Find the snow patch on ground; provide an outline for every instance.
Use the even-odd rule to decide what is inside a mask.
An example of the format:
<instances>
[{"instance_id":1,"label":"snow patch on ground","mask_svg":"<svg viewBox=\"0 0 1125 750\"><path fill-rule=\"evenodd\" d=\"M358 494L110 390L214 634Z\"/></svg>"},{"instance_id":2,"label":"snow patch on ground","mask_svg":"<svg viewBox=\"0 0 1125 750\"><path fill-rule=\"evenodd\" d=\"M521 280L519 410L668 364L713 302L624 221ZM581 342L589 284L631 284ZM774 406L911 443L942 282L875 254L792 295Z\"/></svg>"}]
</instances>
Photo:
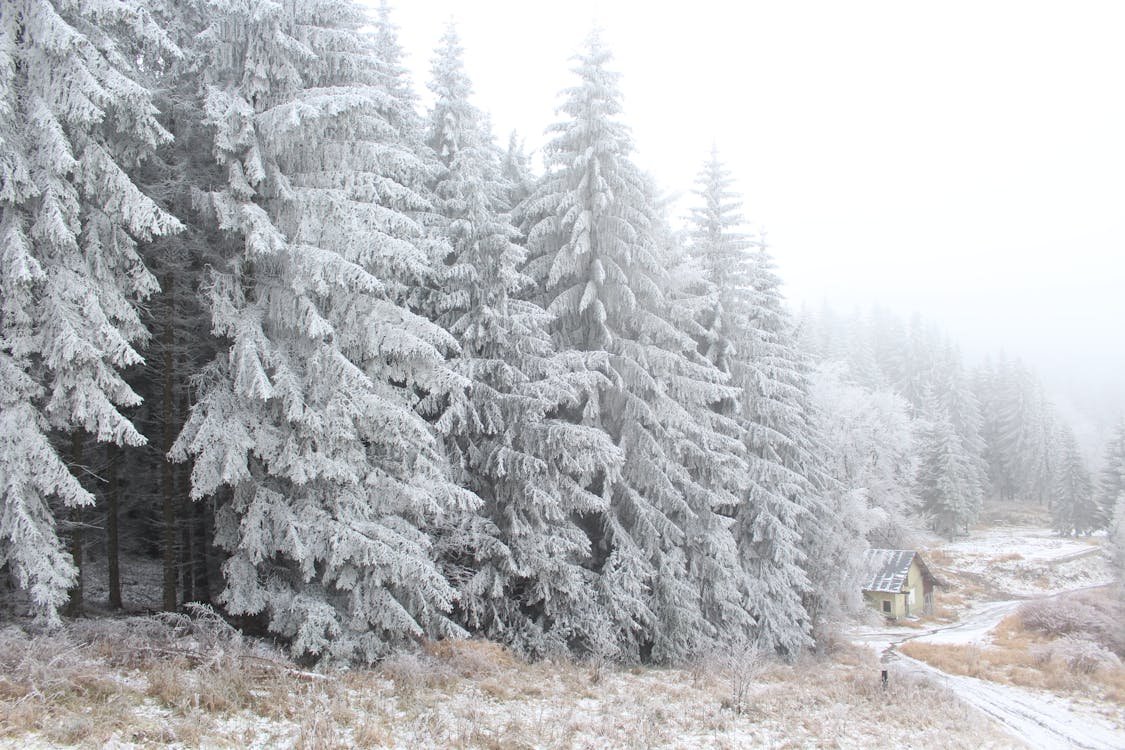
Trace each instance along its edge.
<instances>
[{"instance_id":1,"label":"snow patch on ground","mask_svg":"<svg viewBox=\"0 0 1125 750\"><path fill-rule=\"evenodd\" d=\"M942 570L975 576L985 585L1010 598L1023 597L1028 598L1082 588L1108 584L1112 577L1102 546L1103 539L1097 536L1080 538L1061 537L1048 529L1029 527L1000 527L973 531L968 538L944 544L940 548L943 561L937 567Z\"/></svg>"}]
</instances>

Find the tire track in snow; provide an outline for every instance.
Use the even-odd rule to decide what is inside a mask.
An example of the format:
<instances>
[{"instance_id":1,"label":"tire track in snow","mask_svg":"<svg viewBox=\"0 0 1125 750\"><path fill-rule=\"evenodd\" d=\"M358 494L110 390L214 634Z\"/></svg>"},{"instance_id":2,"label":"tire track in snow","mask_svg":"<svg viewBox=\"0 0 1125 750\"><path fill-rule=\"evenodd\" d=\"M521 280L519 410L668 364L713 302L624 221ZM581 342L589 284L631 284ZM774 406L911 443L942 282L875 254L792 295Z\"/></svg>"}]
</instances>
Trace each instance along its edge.
<instances>
[{"instance_id":1,"label":"tire track in snow","mask_svg":"<svg viewBox=\"0 0 1125 750\"><path fill-rule=\"evenodd\" d=\"M961 699L998 721L1012 734L1038 750L1125 750L1125 734L1110 727L1096 724L1090 717L1082 717L1022 689L965 676L948 674L925 663L899 653L892 653L888 660L899 664L907 671L928 676L947 686Z\"/></svg>"}]
</instances>

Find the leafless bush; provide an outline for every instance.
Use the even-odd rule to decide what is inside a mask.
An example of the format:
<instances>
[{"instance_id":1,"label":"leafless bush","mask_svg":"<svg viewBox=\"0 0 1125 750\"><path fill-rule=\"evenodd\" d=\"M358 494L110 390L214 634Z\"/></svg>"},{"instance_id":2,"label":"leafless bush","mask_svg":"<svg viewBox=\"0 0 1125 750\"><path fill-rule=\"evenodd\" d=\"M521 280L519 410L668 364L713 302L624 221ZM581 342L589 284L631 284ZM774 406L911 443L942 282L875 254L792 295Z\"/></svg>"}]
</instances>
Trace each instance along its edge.
<instances>
[{"instance_id":1,"label":"leafless bush","mask_svg":"<svg viewBox=\"0 0 1125 750\"><path fill-rule=\"evenodd\" d=\"M1120 625L1125 618L1125 604L1103 591L1088 591L1029 602L1020 607L1017 615L1025 628L1053 638L1072 636L1095 642L1120 657L1125 657L1125 629Z\"/></svg>"},{"instance_id":2,"label":"leafless bush","mask_svg":"<svg viewBox=\"0 0 1125 750\"><path fill-rule=\"evenodd\" d=\"M747 700L750 690L761 674L766 664L765 656L757 645L751 641L747 640L733 645L718 658L727 694L722 703L723 707L731 710L736 714L741 715L748 709Z\"/></svg>"},{"instance_id":3,"label":"leafless bush","mask_svg":"<svg viewBox=\"0 0 1125 750\"><path fill-rule=\"evenodd\" d=\"M1121 666L1121 661L1115 654L1096 642L1081 638L1065 636L1035 650L1034 655L1039 664L1060 663L1073 673L1084 674L1092 674L1102 669Z\"/></svg>"},{"instance_id":4,"label":"leafless bush","mask_svg":"<svg viewBox=\"0 0 1125 750\"><path fill-rule=\"evenodd\" d=\"M467 678L494 674L500 671L512 669L520 663L514 655L500 644L480 639L448 639L428 643L423 647L426 653Z\"/></svg>"},{"instance_id":5,"label":"leafless bush","mask_svg":"<svg viewBox=\"0 0 1125 750\"><path fill-rule=\"evenodd\" d=\"M380 671L395 684L396 690L401 693L410 694L424 688L433 688L446 685L456 679L456 673L447 665L435 658L426 654L403 652L394 655L384 660L380 665Z\"/></svg>"}]
</instances>

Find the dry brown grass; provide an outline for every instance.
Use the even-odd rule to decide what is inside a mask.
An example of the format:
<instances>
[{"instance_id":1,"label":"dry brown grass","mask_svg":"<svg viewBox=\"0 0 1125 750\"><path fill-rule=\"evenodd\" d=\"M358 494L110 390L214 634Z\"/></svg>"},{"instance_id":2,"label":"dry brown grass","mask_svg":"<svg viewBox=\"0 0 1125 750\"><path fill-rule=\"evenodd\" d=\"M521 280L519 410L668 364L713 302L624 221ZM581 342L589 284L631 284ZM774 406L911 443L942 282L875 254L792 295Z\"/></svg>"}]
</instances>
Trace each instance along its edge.
<instances>
[{"instance_id":1,"label":"dry brown grass","mask_svg":"<svg viewBox=\"0 0 1125 750\"><path fill-rule=\"evenodd\" d=\"M624 668L602 661L527 661L495 644L475 640L426 644L418 653L399 655L372 669L351 669L310 676L278 654L260 652L217 623L138 619L86 630L84 624L55 635L35 635L11 628L0 632L0 743L28 744L32 740L99 748L113 737L143 746L236 747L252 745L309 750L397 746L425 748L651 748L676 746L686 737L714 747L829 746L840 737L861 741L876 731L894 744L918 743L919 735L945 747L976 747L980 737L994 737L945 690L897 676L885 692L879 684L879 666L866 650L839 642L828 657L804 657L792 665L754 654L745 671L714 661L689 669ZM921 723L905 728L900 716L925 705Z\"/></svg>"},{"instance_id":2,"label":"dry brown grass","mask_svg":"<svg viewBox=\"0 0 1125 750\"><path fill-rule=\"evenodd\" d=\"M1116 644L1121 635L1120 619L1115 618L1121 605L1112 591L1094 592L1031 603L1002 621L994 631L992 643L987 646L909 642L899 648L902 653L926 662L944 671L1020 686L1086 697L1125 707L1125 664L1106 644ZM1102 611L1102 619L1091 616L1088 611ZM1089 610L1079 609L1077 602L1083 603Z\"/></svg>"},{"instance_id":3,"label":"dry brown grass","mask_svg":"<svg viewBox=\"0 0 1125 750\"><path fill-rule=\"evenodd\" d=\"M923 551L923 558L931 567L936 566L949 566L953 561L953 556L947 551L940 548L932 548Z\"/></svg>"}]
</instances>

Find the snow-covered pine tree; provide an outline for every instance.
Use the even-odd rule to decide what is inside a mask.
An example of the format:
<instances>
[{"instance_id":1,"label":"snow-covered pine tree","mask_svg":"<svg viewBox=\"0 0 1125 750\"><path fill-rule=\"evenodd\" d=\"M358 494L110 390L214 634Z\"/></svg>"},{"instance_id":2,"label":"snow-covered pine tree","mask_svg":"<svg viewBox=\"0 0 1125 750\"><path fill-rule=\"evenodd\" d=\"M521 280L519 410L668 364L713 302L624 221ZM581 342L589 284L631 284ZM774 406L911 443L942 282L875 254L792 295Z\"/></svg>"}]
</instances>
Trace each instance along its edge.
<instances>
[{"instance_id":1,"label":"snow-covered pine tree","mask_svg":"<svg viewBox=\"0 0 1125 750\"><path fill-rule=\"evenodd\" d=\"M501 175L508 185L508 205L513 209L518 206L530 196L535 184L535 179L530 164L530 159L526 152L523 140L519 138L516 131L511 131L508 144L503 156L501 167Z\"/></svg>"},{"instance_id":2,"label":"snow-covered pine tree","mask_svg":"<svg viewBox=\"0 0 1125 750\"><path fill-rule=\"evenodd\" d=\"M13 0L0 11L0 393L0 565L6 564L16 583L29 591L37 612L53 622L79 572L59 541L51 501L72 509L94 501L64 466L47 432L89 433L99 441L138 446L145 440L119 409L136 405L140 399L122 377L122 371L142 361L134 346L148 336L137 307L159 287L137 253L137 243L178 230L181 225L138 188L129 173L170 136L157 122L149 91L136 80L140 64L178 53L140 2L82 4L47 0Z\"/></svg>"},{"instance_id":3,"label":"snow-covered pine tree","mask_svg":"<svg viewBox=\"0 0 1125 750\"><path fill-rule=\"evenodd\" d=\"M770 636L780 650L792 655L802 641L801 628L808 627L815 633L824 619L831 619L842 599L853 589L863 532L843 509L855 500L839 487L828 471L818 417L810 398L809 365L798 347L772 259L764 240L753 255L753 290L747 356L753 370L744 389L744 412L750 424L750 451L761 460L752 463L752 476L761 496L751 496L739 521L738 543L756 568L772 567L774 575L762 578L758 594L750 601L775 609L801 587L791 570L794 563L800 563L810 584L802 599L808 620L801 620L799 611L791 611L788 623L775 614L776 632Z\"/></svg>"},{"instance_id":4,"label":"snow-covered pine tree","mask_svg":"<svg viewBox=\"0 0 1125 750\"><path fill-rule=\"evenodd\" d=\"M596 580L584 564L589 557L589 542L574 516L600 508L602 500L587 489L597 475L614 475L621 462L620 452L600 429L573 424L556 416L603 383L604 376L585 367L584 357L556 354L550 340L548 315L539 305L519 298L533 283L519 271L525 251L512 241L519 234L508 218L508 190L481 114L469 101L470 89L455 28L449 26L433 60L431 88L435 95L426 138L443 166L433 190L449 248L446 300L439 320L458 340L462 351L450 363L470 383L468 398L452 407L439 423L461 481L484 500L480 513L463 516L448 527L440 543L459 593L457 611L466 627L535 655L563 652L570 648L599 653L613 651L615 638L595 596Z\"/></svg>"},{"instance_id":5,"label":"snow-covered pine tree","mask_svg":"<svg viewBox=\"0 0 1125 750\"><path fill-rule=\"evenodd\" d=\"M1062 454L1055 489L1051 496L1050 507L1053 529L1062 535L1087 535L1099 526L1099 508L1095 500L1091 478L1072 430L1064 428L1061 442Z\"/></svg>"},{"instance_id":6,"label":"snow-covered pine tree","mask_svg":"<svg viewBox=\"0 0 1125 750\"><path fill-rule=\"evenodd\" d=\"M809 479L800 472L802 459L812 460L806 434L805 385L768 258L753 254L754 240L741 230L740 202L732 187L732 178L714 148L697 181L701 206L693 208L691 252L715 293L701 311L700 351L741 390L732 404L715 406L729 409L738 421L749 464L748 486L733 511L735 540L740 559L740 582L746 608L754 619L753 635L762 648L793 653L808 644L810 623L803 599L810 589L801 548L801 528L811 507Z\"/></svg>"},{"instance_id":7,"label":"snow-covered pine tree","mask_svg":"<svg viewBox=\"0 0 1125 750\"><path fill-rule=\"evenodd\" d=\"M1118 498L1109 527L1110 552L1114 570L1118 581L1121 585L1125 585L1125 491Z\"/></svg>"},{"instance_id":8,"label":"snow-covered pine tree","mask_svg":"<svg viewBox=\"0 0 1125 750\"><path fill-rule=\"evenodd\" d=\"M958 437L963 453L963 462L967 469L966 489L973 494L968 503L973 507L982 507L987 491L989 478L988 467L984 457L985 443L982 434L982 419L979 405L966 376L959 351L953 345L947 344L938 359L936 375L939 407L945 411Z\"/></svg>"},{"instance_id":9,"label":"snow-covered pine tree","mask_svg":"<svg viewBox=\"0 0 1125 750\"><path fill-rule=\"evenodd\" d=\"M1115 508L1119 505L1118 498L1125 493L1125 419L1120 419L1104 449L1102 469L1099 473L1096 497L1099 507L1098 528L1107 527L1114 518Z\"/></svg>"},{"instance_id":10,"label":"snow-covered pine tree","mask_svg":"<svg viewBox=\"0 0 1125 750\"><path fill-rule=\"evenodd\" d=\"M202 375L199 399L172 452L178 460L193 456L192 495L217 497L216 542L230 554L223 568L226 586L219 599L231 614L259 615L299 653L371 660L405 639L460 632L447 616L455 594L433 559L428 529L445 514L473 505L477 499L453 484L439 443L414 409L420 394L452 393L465 383L443 363L442 352L456 347L448 333L402 306L414 286L430 281L433 270L415 214L430 208L418 189L429 173L404 140L397 95L386 90L385 67L359 29L367 22L357 5L329 0L281 3L256 1L207 4L190 58L199 81L199 106L216 161L226 170L227 184L196 187L196 202L203 218L241 241L240 251L215 270L210 296L213 332L228 346Z\"/></svg>"},{"instance_id":11,"label":"snow-covered pine tree","mask_svg":"<svg viewBox=\"0 0 1125 750\"><path fill-rule=\"evenodd\" d=\"M1042 503L1046 503L1053 484L1054 420L1053 410L1034 374L1020 361L1013 362L1001 356L995 370L986 374L983 386L987 392L981 401L986 407L986 439L992 438L987 450L993 489L1003 498Z\"/></svg>"},{"instance_id":12,"label":"snow-covered pine tree","mask_svg":"<svg viewBox=\"0 0 1125 750\"><path fill-rule=\"evenodd\" d=\"M699 435L697 404L709 405L726 393L719 371L695 357L695 343L668 320L667 277L662 261L651 187L629 158L632 148L628 131L616 118L620 108L617 75L606 68L611 56L595 32L577 59L578 84L566 90L560 111L567 119L549 128L554 136L544 150L547 171L519 212L527 229L530 259L526 271L539 284L546 309L553 315L552 336L561 352L606 352L608 380L579 407L567 411L571 420L605 430L626 458L620 474L599 475L587 488L604 499L604 506L582 516L585 528L593 541L593 566L599 575L599 596L620 636L619 647L624 658L648 657L660 661L680 660L711 644L716 629L705 620L699 590L693 585L685 553L687 528L694 513L686 494L694 491L694 477L679 458Z\"/></svg>"},{"instance_id":13,"label":"snow-covered pine tree","mask_svg":"<svg viewBox=\"0 0 1125 750\"><path fill-rule=\"evenodd\" d=\"M972 467L967 461L964 447L946 411L942 409L935 394L931 391L923 395L923 406L920 417L923 421L919 444L918 494L922 502L922 509L929 516L931 525L935 531L949 538L965 533L980 511L980 495Z\"/></svg>"},{"instance_id":14,"label":"snow-covered pine tree","mask_svg":"<svg viewBox=\"0 0 1125 750\"><path fill-rule=\"evenodd\" d=\"M653 226L664 267L671 269L666 295L666 318L680 333L680 354L690 361L707 365L705 382L690 382L699 376L690 372L680 376L673 387L677 402L687 413L686 418L668 426L669 451L688 471L679 484L691 513L676 520L686 531L684 550L691 584L699 592L702 611L718 647L744 645L747 634L753 631L754 622L745 602L746 584L733 532L733 519L748 487L745 436L738 415L740 389L731 382L730 373L717 369L700 348L710 337L702 322L715 319L706 313L715 309L718 289L708 281L699 263L663 219ZM732 387L714 388L716 376Z\"/></svg>"}]
</instances>

